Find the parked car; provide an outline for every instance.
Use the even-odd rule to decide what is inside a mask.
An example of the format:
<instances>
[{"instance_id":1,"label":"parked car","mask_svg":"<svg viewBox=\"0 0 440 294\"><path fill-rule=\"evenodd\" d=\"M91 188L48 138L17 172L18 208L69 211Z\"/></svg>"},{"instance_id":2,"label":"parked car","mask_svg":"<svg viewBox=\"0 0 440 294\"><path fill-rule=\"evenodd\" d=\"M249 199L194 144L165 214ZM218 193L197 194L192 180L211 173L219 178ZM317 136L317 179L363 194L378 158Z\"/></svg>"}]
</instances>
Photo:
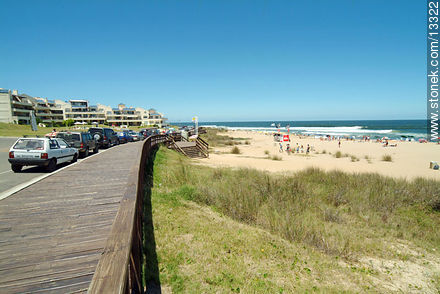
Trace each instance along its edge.
<instances>
[{"instance_id":1,"label":"parked car","mask_svg":"<svg viewBox=\"0 0 440 294\"><path fill-rule=\"evenodd\" d=\"M56 134L56 138L62 138L73 147L78 149L80 157L87 157L92 150L94 154L98 153L99 148L98 144L89 132L59 132Z\"/></svg>"},{"instance_id":2,"label":"parked car","mask_svg":"<svg viewBox=\"0 0 440 294\"><path fill-rule=\"evenodd\" d=\"M19 138L9 150L9 156L8 160L11 164L11 169L15 172L20 172L23 166L42 166L46 168L46 170L50 172L56 169L57 164L63 163L69 161L76 162L78 157L78 151L76 148L72 148L67 142L60 138Z\"/></svg>"},{"instance_id":3,"label":"parked car","mask_svg":"<svg viewBox=\"0 0 440 294\"><path fill-rule=\"evenodd\" d=\"M99 148L108 148L112 146L117 145L119 144L119 140L117 134L110 128L99 128L93 127L95 128L89 128L88 132L91 133L93 137L98 143Z\"/></svg>"},{"instance_id":4,"label":"parked car","mask_svg":"<svg viewBox=\"0 0 440 294\"><path fill-rule=\"evenodd\" d=\"M133 131L129 131L128 133L133 139L133 141L139 141L140 139L139 133Z\"/></svg>"},{"instance_id":5,"label":"parked car","mask_svg":"<svg viewBox=\"0 0 440 294\"><path fill-rule=\"evenodd\" d=\"M120 144L121 143L125 143L133 141L132 140L132 139L128 132L118 132L117 135L119 139Z\"/></svg>"},{"instance_id":6,"label":"parked car","mask_svg":"<svg viewBox=\"0 0 440 294\"><path fill-rule=\"evenodd\" d=\"M138 132L138 133L140 140L144 140L146 137L146 135L145 137L143 132Z\"/></svg>"}]
</instances>

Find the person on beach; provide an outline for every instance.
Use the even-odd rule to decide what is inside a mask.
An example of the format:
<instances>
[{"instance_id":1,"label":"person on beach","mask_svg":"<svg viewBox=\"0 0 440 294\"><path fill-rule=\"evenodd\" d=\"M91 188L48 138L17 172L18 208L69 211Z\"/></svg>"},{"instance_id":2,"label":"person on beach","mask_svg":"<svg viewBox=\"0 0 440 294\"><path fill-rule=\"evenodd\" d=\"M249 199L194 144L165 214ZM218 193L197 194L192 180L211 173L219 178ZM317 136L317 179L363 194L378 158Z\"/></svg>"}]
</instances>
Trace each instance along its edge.
<instances>
[{"instance_id":1,"label":"person on beach","mask_svg":"<svg viewBox=\"0 0 440 294\"><path fill-rule=\"evenodd\" d=\"M341 146L341 141L339 139L338 144L339 149Z\"/></svg>"},{"instance_id":2,"label":"person on beach","mask_svg":"<svg viewBox=\"0 0 440 294\"><path fill-rule=\"evenodd\" d=\"M291 149L290 150L290 145L288 142L286 146L286 151L288 155L290 155Z\"/></svg>"},{"instance_id":3,"label":"person on beach","mask_svg":"<svg viewBox=\"0 0 440 294\"><path fill-rule=\"evenodd\" d=\"M279 144L279 152L282 153L283 151L283 146L281 141Z\"/></svg>"},{"instance_id":4,"label":"person on beach","mask_svg":"<svg viewBox=\"0 0 440 294\"><path fill-rule=\"evenodd\" d=\"M310 147L308 143L307 145L306 154L309 154L310 152Z\"/></svg>"}]
</instances>

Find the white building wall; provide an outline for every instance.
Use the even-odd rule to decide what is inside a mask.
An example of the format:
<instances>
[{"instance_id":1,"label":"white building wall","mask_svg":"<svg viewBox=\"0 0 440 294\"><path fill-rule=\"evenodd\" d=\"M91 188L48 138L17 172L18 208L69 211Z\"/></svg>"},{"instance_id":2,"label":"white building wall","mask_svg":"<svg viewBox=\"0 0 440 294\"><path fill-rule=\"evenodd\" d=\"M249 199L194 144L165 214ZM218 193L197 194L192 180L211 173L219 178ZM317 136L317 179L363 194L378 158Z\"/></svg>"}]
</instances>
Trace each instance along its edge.
<instances>
[{"instance_id":1,"label":"white building wall","mask_svg":"<svg viewBox=\"0 0 440 294\"><path fill-rule=\"evenodd\" d=\"M0 92L0 122L9 123L13 123L12 111L11 106L11 92L8 90L1 89Z\"/></svg>"}]
</instances>

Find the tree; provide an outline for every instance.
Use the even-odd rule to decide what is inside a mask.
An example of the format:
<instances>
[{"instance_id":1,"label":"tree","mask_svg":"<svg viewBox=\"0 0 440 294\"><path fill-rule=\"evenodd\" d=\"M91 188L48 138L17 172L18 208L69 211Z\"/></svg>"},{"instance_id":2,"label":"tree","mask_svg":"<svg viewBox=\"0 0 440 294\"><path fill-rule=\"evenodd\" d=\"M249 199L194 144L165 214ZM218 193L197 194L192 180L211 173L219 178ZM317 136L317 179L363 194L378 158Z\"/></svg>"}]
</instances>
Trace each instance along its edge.
<instances>
[{"instance_id":1,"label":"tree","mask_svg":"<svg viewBox=\"0 0 440 294\"><path fill-rule=\"evenodd\" d=\"M72 119L67 119L69 120L64 120L63 123L64 126L68 127L73 126L74 122L74 120Z\"/></svg>"}]
</instances>

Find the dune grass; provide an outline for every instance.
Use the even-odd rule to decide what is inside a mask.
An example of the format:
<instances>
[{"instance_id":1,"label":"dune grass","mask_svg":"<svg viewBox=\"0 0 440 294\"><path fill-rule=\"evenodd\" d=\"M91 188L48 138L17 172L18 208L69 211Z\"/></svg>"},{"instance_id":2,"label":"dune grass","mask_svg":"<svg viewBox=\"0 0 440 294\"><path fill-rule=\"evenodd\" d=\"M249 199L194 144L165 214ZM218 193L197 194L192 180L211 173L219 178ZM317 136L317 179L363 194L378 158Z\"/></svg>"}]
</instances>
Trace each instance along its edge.
<instances>
[{"instance_id":1,"label":"dune grass","mask_svg":"<svg viewBox=\"0 0 440 294\"><path fill-rule=\"evenodd\" d=\"M210 147L229 146L231 146L243 144L249 145L250 143L249 138L236 138L229 136L226 134L226 130L222 129L214 128L206 128L206 133L200 135L205 141L209 142Z\"/></svg>"},{"instance_id":2,"label":"dune grass","mask_svg":"<svg viewBox=\"0 0 440 294\"><path fill-rule=\"evenodd\" d=\"M281 161L282 159L282 157L277 155L273 155L269 158L275 161Z\"/></svg>"},{"instance_id":3,"label":"dune grass","mask_svg":"<svg viewBox=\"0 0 440 294\"><path fill-rule=\"evenodd\" d=\"M383 155L382 157L382 161L390 162L394 161L392 159L392 156L390 155Z\"/></svg>"},{"instance_id":4,"label":"dune grass","mask_svg":"<svg viewBox=\"0 0 440 294\"><path fill-rule=\"evenodd\" d=\"M163 280L178 292L193 287L202 291L232 292L244 287L249 292L263 293L267 290L282 289L287 292L300 289L316 289L326 292L341 290L360 292L373 288L380 292L387 292L378 281L396 278L371 266L359 263L365 256L401 262L415 261L422 256L410 252L417 251L439 257L440 239L440 182L424 179L417 179L411 182L384 177L376 174L364 174L354 175L336 171L326 172L316 169L310 169L290 175L273 175L250 169L228 169L189 165L186 159L171 151L162 149L158 153L159 159L155 170L156 196L156 201L168 204L155 210L161 220L156 236L165 235L160 243L167 247L159 250L164 269ZM283 263L293 260L291 248L302 248L301 260L308 260L291 269L284 269ZM277 242L269 242L255 241L259 228ZM219 229L219 217L223 215L235 222ZM283 270L289 271L298 282L292 283L284 279ZM188 244L198 243L201 251L206 252L208 257L197 256L197 250ZM266 259L258 260L259 254L268 251L268 245L271 251L270 262ZM434 273L427 283L434 288L439 273ZM395 249L397 245L408 246L412 250L404 253ZM245 233L238 233L239 223L248 226ZM174 213L176 209L185 219L185 226ZM199 216L189 216L186 212L196 210ZM328 282L333 279L340 281L335 285ZM170 203L180 208L167 208ZM250 268L258 273L248 273ZM187 282L189 276L196 279Z\"/></svg>"},{"instance_id":5,"label":"dune grass","mask_svg":"<svg viewBox=\"0 0 440 294\"><path fill-rule=\"evenodd\" d=\"M240 149L236 146L235 146L231 149L231 153L234 154L240 154L241 153Z\"/></svg>"}]
</instances>

